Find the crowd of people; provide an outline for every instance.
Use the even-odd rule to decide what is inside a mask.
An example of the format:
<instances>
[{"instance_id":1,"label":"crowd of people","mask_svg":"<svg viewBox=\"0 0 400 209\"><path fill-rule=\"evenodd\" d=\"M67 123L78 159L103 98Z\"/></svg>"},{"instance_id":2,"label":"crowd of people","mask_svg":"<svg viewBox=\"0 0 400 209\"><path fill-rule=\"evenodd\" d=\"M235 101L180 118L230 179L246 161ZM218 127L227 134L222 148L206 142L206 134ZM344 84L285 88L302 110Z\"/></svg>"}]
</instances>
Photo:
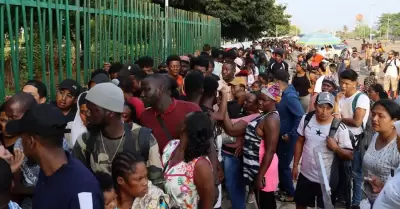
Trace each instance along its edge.
<instances>
[{"instance_id":1,"label":"crowd of people","mask_svg":"<svg viewBox=\"0 0 400 209\"><path fill-rule=\"evenodd\" d=\"M255 42L250 49L237 48L223 49L204 45L203 50L198 56L170 56L156 69L152 57L142 57L132 63L105 63L103 67L92 72L90 81L83 86L71 78L59 83L55 101L48 101L47 86L38 80L29 80L18 93L7 98L0 108L1 142L0 151L0 208L47 209L95 209L222 208L222 190L226 190L233 209L243 209L253 200L259 209L277 209L277 201L295 203L298 209L317 206L324 209L329 204L355 209L366 203L375 209L400 208L400 137L400 106L394 101L387 98L390 89L396 99L396 89L389 78L389 89L376 82L367 82L360 88L359 73L351 68L351 58L342 58L342 62L347 63L344 70L313 49L306 53L296 48L298 53L294 75L290 76L290 66L284 61L294 48L289 42L266 41L259 43ZM388 65L378 68L388 74L400 64L389 51ZM331 188L328 192L320 185L327 185ZM322 180L326 175L328 182Z\"/></svg>"}]
</instances>

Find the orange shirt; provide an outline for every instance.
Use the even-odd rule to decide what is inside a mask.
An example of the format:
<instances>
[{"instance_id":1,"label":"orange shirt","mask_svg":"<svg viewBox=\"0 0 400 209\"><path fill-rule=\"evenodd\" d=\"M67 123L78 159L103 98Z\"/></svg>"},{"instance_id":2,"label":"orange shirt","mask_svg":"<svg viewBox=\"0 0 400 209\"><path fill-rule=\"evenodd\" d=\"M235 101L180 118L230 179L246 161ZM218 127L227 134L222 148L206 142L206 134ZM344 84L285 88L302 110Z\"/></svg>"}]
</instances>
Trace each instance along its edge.
<instances>
[{"instance_id":1,"label":"orange shirt","mask_svg":"<svg viewBox=\"0 0 400 209\"><path fill-rule=\"evenodd\" d=\"M178 85L178 87L182 87L184 83L183 77L180 75L179 74L176 78L176 81Z\"/></svg>"}]
</instances>

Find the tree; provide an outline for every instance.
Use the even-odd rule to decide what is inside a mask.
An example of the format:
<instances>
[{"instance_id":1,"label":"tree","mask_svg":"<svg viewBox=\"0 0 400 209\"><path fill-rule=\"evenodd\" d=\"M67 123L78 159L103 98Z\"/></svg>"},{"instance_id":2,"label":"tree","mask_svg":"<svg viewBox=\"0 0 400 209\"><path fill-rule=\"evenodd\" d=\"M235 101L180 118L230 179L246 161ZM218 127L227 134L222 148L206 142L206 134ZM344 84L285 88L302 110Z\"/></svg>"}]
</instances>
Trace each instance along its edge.
<instances>
[{"instance_id":1,"label":"tree","mask_svg":"<svg viewBox=\"0 0 400 209\"><path fill-rule=\"evenodd\" d=\"M368 25L364 24L360 24L356 26L353 32L352 36L355 37L364 38L368 38L370 33L370 29L371 29Z\"/></svg>"},{"instance_id":2,"label":"tree","mask_svg":"<svg viewBox=\"0 0 400 209\"><path fill-rule=\"evenodd\" d=\"M289 31L289 35L291 35L292 36L301 34L301 30L296 26L295 25L291 25Z\"/></svg>"},{"instance_id":3,"label":"tree","mask_svg":"<svg viewBox=\"0 0 400 209\"><path fill-rule=\"evenodd\" d=\"M381 32L382 36L385 36L385 38L388 31L388 27L389 25L389 38L391 38L390 36L400 36L400 13L383 13L379 19L378 23L379 31Z\"/></svg>"},{"instance_id":4,"label":"tree","mask_svg":"<svg viewBox=\"0 0 400 209\"><path fill-rule=\"evenodd\" d=\"M289 33L290 20L289 20L290 16L284 13L286 6L275 4L275 0L260 0L256 1L252 0L172 0L171 6L182 9L202 13L220 18L222 26L222 36L226 38L232 38L243 39L245 38L256 39L262 36L262 32L268 36L275 36L276 28L284 28L283 32L285 34ZM156 3L164 3L164 0L152 0Z\"/></svg>"}]
</instances>

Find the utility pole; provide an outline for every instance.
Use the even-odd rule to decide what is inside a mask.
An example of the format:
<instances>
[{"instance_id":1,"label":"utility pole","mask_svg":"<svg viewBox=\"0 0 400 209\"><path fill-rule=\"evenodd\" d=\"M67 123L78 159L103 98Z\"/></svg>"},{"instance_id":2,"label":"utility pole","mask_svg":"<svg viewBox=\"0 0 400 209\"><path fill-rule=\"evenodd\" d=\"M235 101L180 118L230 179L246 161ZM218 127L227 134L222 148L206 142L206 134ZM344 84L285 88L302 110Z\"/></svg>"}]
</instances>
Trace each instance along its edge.
<instances>
[{"instance_id":1,"label":"utility pole","mask_svg":"<svg viewBox=\"0 0 400 209\"><path fill-rule=\"evenodd\" d=\"M369 28L370 43L372 42L372 29L373 25L372 20L372 7L376 5L377 4L373 4L369 6L369 11L370 21L369 25L370 29Z\"/></svg>"},{"instance_id":2,"label":"utility pole","mask_svg":"<svg viewBox=\"0 0 400 209\"><path fill-rule=\"evenodd\" d=\"M275 30L276 36L276 40L278 37L278 25L276 25L276 32Z\"/></svg>"},{"instance_id":3,"label":"utility pole","mask_svg":"<svg viewBox=\"0 0 400 209\"><path fill-rule=\"evenodd\" d=\"M387 40L389 40L389 35L390 21L390 16L388 16L387 30Z\"/></svg>"}]
</instances>

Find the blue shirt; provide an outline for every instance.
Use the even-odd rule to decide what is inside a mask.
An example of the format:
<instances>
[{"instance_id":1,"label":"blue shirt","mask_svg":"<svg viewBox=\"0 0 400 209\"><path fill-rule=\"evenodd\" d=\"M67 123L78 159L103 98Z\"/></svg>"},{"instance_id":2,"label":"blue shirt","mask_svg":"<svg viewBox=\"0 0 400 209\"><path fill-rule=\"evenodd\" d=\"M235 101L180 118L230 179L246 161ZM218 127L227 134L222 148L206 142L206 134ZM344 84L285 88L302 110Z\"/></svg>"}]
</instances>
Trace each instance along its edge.
<instances>
[{"instance_id":1,"label":"blue shirt","mask_svg":"<svg viewBox=\"0 0 400 209\"><path fill-rule=\"evenodd\" d=\"M304 113L304 111L301 105L298 94L294 87L290 84L287 89L282 92L282 96L280 102L275 105L279 113L280 119L280 135L288 134L289 138L292 140L296 140L298 136L297 133L297 129Z\"/></svg>"},{"instance_id":2,"label":"blue shirt","mask_svg":"<svg viewBox=\"0 0 400 209\"><path fill-rule=\"evenodd\" d=\"M38 179L40 168L38 164L34 163L28 163L28 159L29 158L25 157L21 166L21 169L23 176L22 182L24 186L29 186L31 187L36 185ZM22 140L20 137L16 142L14 146L14 150L17 149L23 151ZM68 144L64 138L63 143L63 147L65 151L72 152L69 148Z\"/></svg>"},{"instance_id":3,"label":"blue shirt","mask_svg":"<svg viewBox=\"0 0 400 209\"><path fill-rule=\"evenodd\" d=\"M79 161L66 152L68 163L59 168L52 176L46 176L41 169L40 171L38 181L35 190L35 195L33 199L33 209L104 209L104 205L103 194L100 189L100 185L92 173Z\"/></svg>"}]
</instances>

